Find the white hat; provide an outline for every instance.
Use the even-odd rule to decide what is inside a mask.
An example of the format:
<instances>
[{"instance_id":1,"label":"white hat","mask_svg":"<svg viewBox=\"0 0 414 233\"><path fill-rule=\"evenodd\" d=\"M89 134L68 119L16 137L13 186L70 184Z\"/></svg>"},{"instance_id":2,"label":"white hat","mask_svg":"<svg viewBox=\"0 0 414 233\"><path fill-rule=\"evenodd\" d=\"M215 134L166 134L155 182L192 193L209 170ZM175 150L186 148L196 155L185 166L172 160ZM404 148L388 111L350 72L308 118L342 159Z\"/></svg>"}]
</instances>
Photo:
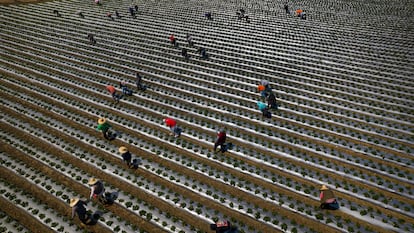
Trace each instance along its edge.
<instances>
[{"instance_id":1,"label":"white hat","mask_svg":"<svg viewBox=\"0 0 414 233\"><path fill-rule=\"evenodd\" d=\"M73 207L79 202L79 198L73 198L71 199L70 200L70 205L69 203L70 207Z\"/></svg>"}]
</instances>

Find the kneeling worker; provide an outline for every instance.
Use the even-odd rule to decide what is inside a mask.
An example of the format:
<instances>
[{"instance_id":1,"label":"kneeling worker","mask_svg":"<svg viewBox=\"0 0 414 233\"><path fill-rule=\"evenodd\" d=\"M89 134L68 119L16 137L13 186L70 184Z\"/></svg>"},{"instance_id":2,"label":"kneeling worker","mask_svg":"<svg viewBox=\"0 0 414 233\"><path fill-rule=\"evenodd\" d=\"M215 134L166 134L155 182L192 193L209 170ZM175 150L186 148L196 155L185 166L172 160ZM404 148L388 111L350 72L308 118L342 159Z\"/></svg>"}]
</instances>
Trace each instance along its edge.
<instances>
[{"instance_id":1,"label":"kneeling worker","mask_svg":"<svg viewBox=\"0 0 414 233\"><path fill-rule=\"evenodd\" d=\"M320 189L320 204L321 202L320 208L325 209L331 210L335 210L339 209L339 205L332 190L329 189L326 185L322 185L322 186Z\"/></svg>"}]
</instances>

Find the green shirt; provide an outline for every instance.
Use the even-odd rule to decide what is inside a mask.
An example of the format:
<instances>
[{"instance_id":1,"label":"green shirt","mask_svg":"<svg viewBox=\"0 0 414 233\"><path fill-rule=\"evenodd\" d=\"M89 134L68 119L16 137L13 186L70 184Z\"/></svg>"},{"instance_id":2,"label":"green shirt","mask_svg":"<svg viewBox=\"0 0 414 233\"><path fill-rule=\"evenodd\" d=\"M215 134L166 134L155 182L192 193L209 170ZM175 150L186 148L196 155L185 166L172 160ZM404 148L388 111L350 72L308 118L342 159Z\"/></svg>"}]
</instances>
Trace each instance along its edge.
<instances>
[{"instance_id":1,"label":"green shirt","mask_svg":"<svg viewBox=\"0 0 414 233\"><path fill-rule=\"evenodd\" d=\"M98 125L96 129L99 131L104 131L108 130L111 126L109 123L105 122L104 124L98 124Z\"/></svg>"}]
</instances>

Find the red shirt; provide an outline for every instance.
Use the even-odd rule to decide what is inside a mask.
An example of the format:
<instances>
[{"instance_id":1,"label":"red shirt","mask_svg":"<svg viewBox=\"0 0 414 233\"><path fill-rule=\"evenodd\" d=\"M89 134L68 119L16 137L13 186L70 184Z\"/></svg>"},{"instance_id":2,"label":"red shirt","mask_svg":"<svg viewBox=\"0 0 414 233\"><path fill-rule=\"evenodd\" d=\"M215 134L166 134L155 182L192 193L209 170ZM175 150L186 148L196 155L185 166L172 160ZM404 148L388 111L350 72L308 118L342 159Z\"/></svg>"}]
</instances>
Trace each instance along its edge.
<instances>
[{"instance_id":1,"label":"red shirt","mask_svg":"<svg viewBox=\"0 0 414 233\"><path fill-rule=\"evenodd\" d=\"M173 41L175 39L174 35L172 35L169 37L170 41Z\"/></svg>"},{"instance_id":2,"label":"red shirt","mask_svg":"<svg viewBox=\"0 0 414 233\"><path fill-rule=\"evenodd\" d=\"M219 131L217 134L217 143L225 143L226 139L226 134L225 132Z\"/></svg>"},{"instance_id":3,"label":"red shirt","mask_svg":"<svg viewBox=\"0 0 414 233\"><path fill-rule=\"evenodd\" d=\"M170 127L174 127L176 125L176 121L174 119L170 118L167 118L164 120L167 126Z\"/></svg>"}]
</instances>

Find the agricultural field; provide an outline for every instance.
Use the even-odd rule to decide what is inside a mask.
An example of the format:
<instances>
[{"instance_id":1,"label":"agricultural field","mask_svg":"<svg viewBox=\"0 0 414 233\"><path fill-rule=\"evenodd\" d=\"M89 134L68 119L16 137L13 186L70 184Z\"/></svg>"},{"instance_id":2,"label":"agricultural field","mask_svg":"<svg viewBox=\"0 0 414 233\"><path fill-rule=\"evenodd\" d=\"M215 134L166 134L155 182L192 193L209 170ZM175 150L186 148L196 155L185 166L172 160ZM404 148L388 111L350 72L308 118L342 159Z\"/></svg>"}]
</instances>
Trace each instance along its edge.
<instances>
[{"instance_id":1,"label":"agricultural field","mask_svg":"<svg viewBox=\"0 0 414 233\"><path fill-rule=\"evenodd\" d=\"M290 13L286 13L282 0L103 0L100 6L92 1L63 0L13 4L0 4L0 232L112 232L185 233L212 232L209 225L220 219L228 219L241 233L314 232L359 232L363 233L394 232L414 232L414 17L414 4L407 0L366 0L287 1ZM103 180L107 191L119 192L119 196L113 205L105 206L94 200L86 207L92 211L99 210L104 213L95 226L83 226L78 218L71 219L70 199L75 197L85 200L89 197L88 179L93 177ZM270 118L263 117L256 104L262 98L256 89L262 79L269 81L279 105ZM340 205L337 211L320 210L319 189L323 183L333 190ZM107 85L119 86L124 81L134 92L132 96L123 96L117 104L106 89ZM233 146L224 153L212 151L217 130L226 128L228 142ZM100 117L106 118L116 135L116 140L107 141L96 128ZM141 162L138 169L128 169L118 151L123 145ZM163 121L167 117L175 118L183 131L180 137L173 137ZM136 90L136 72L142 76L146 90ZM243 7L250 20L238 19L236 12ZM302 19L292 14L297 9L304 9L307 17ZM177 48L168 41L171 33L178 39ZM204 47L209 57L204 60L197 51ZM138 5L135 16L130 15L129 7ZM187 48L189 59L182 58L182 48ZM192 35L194 45L187 44L186 35ZM97 44L90 43L87 35L93 35ZM212 12L212 20L205 18L206 12Z\"/></svg>"}]
</instances>

